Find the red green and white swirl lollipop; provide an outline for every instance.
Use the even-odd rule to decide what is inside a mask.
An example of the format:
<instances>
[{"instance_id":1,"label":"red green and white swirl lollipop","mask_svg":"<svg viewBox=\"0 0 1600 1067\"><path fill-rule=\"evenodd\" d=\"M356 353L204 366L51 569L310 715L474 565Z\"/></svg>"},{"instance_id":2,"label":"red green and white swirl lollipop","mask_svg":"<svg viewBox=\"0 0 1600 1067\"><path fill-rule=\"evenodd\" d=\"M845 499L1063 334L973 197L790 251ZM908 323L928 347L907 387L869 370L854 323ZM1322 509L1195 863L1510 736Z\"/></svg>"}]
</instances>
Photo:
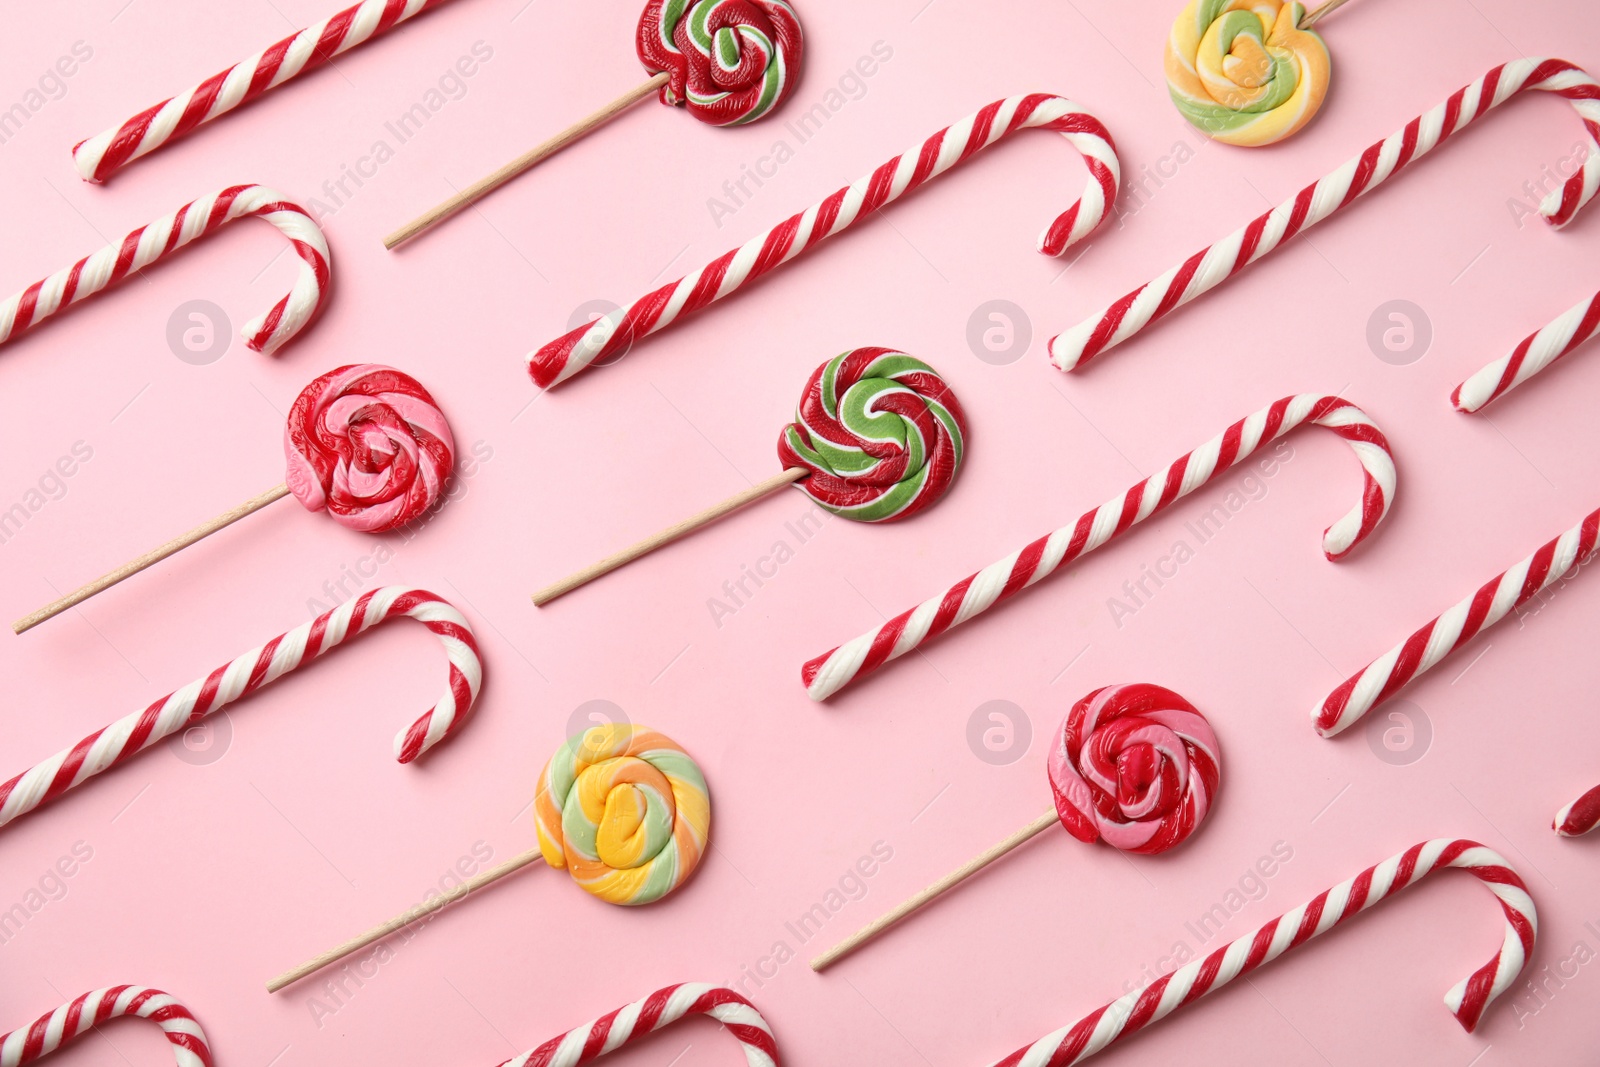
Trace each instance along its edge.
<instances>
[{"instance_id":1,"label":"red green and white swirl lollipop","mask_svg":"<svg viewBox=\"0 0 1600 1067\"><path fill-rule=\"evenodd\" d=\"M1216 736L1204 715L1179 694L1159 686L1141 683L1102 687L1074 704L1048 754L1047 771L1053 799L1052 808L1033 822L810 962L814 971L824 969L1058 822L1074 837L1088 844L1099 841L1136 855L1157 855L1187 840L1207 816L1220 782L1220 755Z\"/></svg>"},{"instance_id":2,"label":"red green and white swirl lollipop","mask_svg":"<svg viewBox=\"0 0 1600 1067\"><path fill-rule=\"evenodd\" d=\"M866 346L843 353L814 370L797 405L795 420L782 431L777 446L783 472L539 591L532 599L540 606L729 513L793 484L830 512L859 522L880 523L909 518L941 499L954 482L964 454L967 426L962 407L943 378L929 365L900 351Z\"/></svg>"},{"instance_id":3,"label":"red green and white swirl lollipop","mask_svg":"<svg viewBox=\"0 0 1600 1067\"><path fill-rule=\"evenodd\" d=\"M651 78L494 172L452 196L384 238L389 250L423 233L501 185L602 126L654 93L663 104L682 107L697 120L715 126L739 126L764 118L792 93L800 72L804 48L800 22L787 0L648 0L636 30L636 51Z\"/></svg>"}]
</instances>

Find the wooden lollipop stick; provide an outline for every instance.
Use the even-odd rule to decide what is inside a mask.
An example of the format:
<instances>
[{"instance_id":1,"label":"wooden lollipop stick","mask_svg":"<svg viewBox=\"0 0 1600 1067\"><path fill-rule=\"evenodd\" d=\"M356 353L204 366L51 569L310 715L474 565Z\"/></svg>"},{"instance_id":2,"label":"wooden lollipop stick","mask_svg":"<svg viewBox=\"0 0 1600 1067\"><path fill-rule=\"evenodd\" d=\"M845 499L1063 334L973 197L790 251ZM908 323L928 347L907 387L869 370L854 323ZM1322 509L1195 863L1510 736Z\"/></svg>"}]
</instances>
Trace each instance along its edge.
<instances>
[{"instance_id":1,"label":"wooden lollipop stick","mask_svg":"<svg viewBox=\"0 0 1600 1067\"><path fill-rule=\"evenodd\" d=\"M440 897L427 900L402 914L347 941L306 963L279 975L266 983L267 992L273 993L413 923L427 915L442 909L478 890L541 859L540 849L534 848L478 875L455 887Z\"/></svg>"},{"instance_id":2,"label":"wooden lollipop stick","mask_svg":"<svg viewBox=\"0 0 1600 1067\"><path fill-rule=\"evenodd\" d=\"M1349 0L1327 0L1314 11L1309 13L1300 24L1301 28L1310 28L1318 21L1338 8Z\"/></svg>"},{"instance_id":3,"label":"wooden lollipop stick","mask_svg":"<svg viewBox=\"0 0 1600 1067\"><path fill-rule=\"evenodd\" d=\"M914 896L891 911L870 923L833 948L812 960L810 965L814 971L820 972L851 953L886 930L1060 821L1054 807L1041 817L972 860L962 867Z\"/></svg>"},{"instance_id":4,"label":"wooden lollipop stick","mask_svg":"<svg viewBox=\"0 0 1600 1067\"><path fill-rule=\"evenodd\" d=\"M384 247L390 250L422 233L461 210L496 188L607 123L646 97L659 90L669 79L668 72L660 72L648 80L462 191L447 199L384 238Z\"/></svg>"},{"instance_id":5,"label":"wooden lollipop stick","mask_svg":"<svg viewBox=\"0 0 1600 1067\"><path fill-rule=\"evenodd\" d=\"M809 472L806 468L793 467L651 536L619 552L585 568L533 594L534 605L541 606L591 581L728 514L804 478Z\"/></svg>"},{"instance_id":6,"label":"wooden lollipop stick","mask_svg":"<svg viewBox=\"0 0 1600 1067\"><path fill-rule=\"evenodd\" d=\"M20 634L134 575L185 548L288 495L290 491L286 484L280 484L237 507L173 539L86 585L13 623L14 633Z\"/></svg>"}]
</instances>

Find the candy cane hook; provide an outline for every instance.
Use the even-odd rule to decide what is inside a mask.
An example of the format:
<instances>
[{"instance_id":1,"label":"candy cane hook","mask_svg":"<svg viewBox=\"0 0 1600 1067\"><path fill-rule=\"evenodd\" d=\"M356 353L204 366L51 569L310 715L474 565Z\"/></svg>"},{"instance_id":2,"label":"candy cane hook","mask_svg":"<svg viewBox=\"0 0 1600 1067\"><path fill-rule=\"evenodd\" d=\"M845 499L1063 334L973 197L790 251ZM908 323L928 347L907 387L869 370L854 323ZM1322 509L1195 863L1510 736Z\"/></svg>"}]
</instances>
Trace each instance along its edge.
<instances>
[{"instance_id":1,"label":"candy cane hook","mask_svg":"<svg viewBox=\"0 0 1600 1067\"><path fill-rule=\"evenodd\" d=\"M1445 1004L1469 1033L1475 1029L1486 1007L1504 993L1522 972L1535 945L1537 912L1522 880L1497 853L1471 840L1436 839L1417 845L1328 890L1249 934L1095 1011L1069 1027L1057 1031L995 1063L992 1067L1064 1067L1081 1062L1112 1044L1288 952L1446 866L1464 870L1478 878L1498 900L1506 923L1499 953L1446 993Z\"/></svg>"},{"instance_id":2,"label":"candy cane hook","mask_svg":"<svg viewBox=\"0 0 1600 1067\"><path fill-rule=\"evenodd\" d=\"M1342 732L1467 642L1578 569L1593 557L1600 543L1600 510L1595 510L1572 527L1422 627L1329 694L1312 715L1316 730L1326 738Z\"/></svg>"},{"instance_id":3,"label":"candy cane hook","mask_svg":"<svg viewBox=\"0 0 1600 1067\"><path fill-rule=\"evenodd\" d=\"M75 167L86 181L102 182L118 169L175 139L386 31L443 0L366 0L278 42L181 93L79 143L72 149Z\"/></svg>"},{"instance_id":4,"label":"candy cane hook","mask_svg":"<svg viewBox=\"0 0 1600 1067\"><path fill-rule=\"evenodd\" d=\"M1094 231L1103 221L1118 192L1121 171L1110 134L1099 120L1062 96L1031 94L996 101L886 162L872 172L694 272L548 344L528 357L528 369L536 384L547 388L567 380L592 364L624 354L633 343L730 294L858 222L1018 130L1036 128L1058 131L1080 152L1090 173L1083 195L1040 236L1039 249L1055 257Z\"/></svg>"},{"instance_id":5,"label":"candy cane hook","mask_svg":"<svg viewBox=\"0 0 1600 1067\"><path fill-rule=\"evenodd\" d=\"M445 600L423 590L388 585L366 593L246 653L148 706L119 720L0 785L0 827L139 752L266 685L329 650L391 618L406 616L421 622L440 639L449 662L449 687L436 705L395 737L396 760L409 763L461 728L482 684L482 666L473 632L461 614Z\"/></svg>"},{"instance_id":6,"label":"candy cane hook","mask_svg":"<svg viewBox=\"0 0 1600 1067\"><path fill-rule=\"evenodd\" d=\"M668 1026L691 1014L702 1014L718 1020L739 1041L749 1067L778 1067L778 1050L769 1024L748 1000L731 989L696 983L670 986L557 1037L521 1055L503 1062L499 1067L573 1067L590 1062L622 1046Z\"/></svg>"},{"instance_id":7,"label":"candy cane hook","mask_svg":"<svg viewBox=\"0 0 1600 1067\"><path fill-rule=\"evenodd\" d=\"M211 1067L213 1060L203 1029L187 1008L167 993L152 988L130 985L118 985L89 992L41 1017L29 1026L0 1036L0 1067L20 1067L48 1055L92 1028L113 1019L130 1016L156 1022L171 1045L177 1067Z\"/></svg>"},{"instance_id":8,"label":"candy cane hook","mask_svg":"<svg viewBox=\"0 0 1600 1067\"><path fill-rule=\"evenodd\" d=\"M1324 533L1324 552L1331 561L1341 559L1373 532L1391 508L1396 486L1396 471L1387 440L1371 418L1351 403L1335 396L1303 394L1278 401L1229 427L1220 435L1174 462L1162 474L1144 479L1119 496L865 634L803 665L802 679L812 700L823 700L866 673L910 651L1041 580L1217 478L1270 443L1302 425L1313 424L1329 429L1349 443L1364 471L1361 501Z\"/></svg>"},{"instance_id":9,"label":"candy cane hook","mask_svg":"<svg viewBox=\"0 0 1600 1067\"><path fill-rule=\"evenodd\" d=\"M1591 144L1583 165L1541 203L1540 214L1555 227L1565 226L1600 190L1600 83L1576 66L1561 59L1522 59L1499 66L1405 126L1276 207L1050 341L1050 361L1061 370L1073 370L1144 329L1148 325L1213 288L1387 180L1510 98L1527 89L1547 91L1568 99L1582 120Z\"/></svg>"},{"instance_id":10,"label":"candy cane hook","mask_svg":"<svg viewBox=\"0 0 1600 1067\"><path fill-rule=\"evenodd\" d=\"M0 302L0 345L51 315L118 282L237 218L259 217L281 230L303 263L290 292L263 315L248 321L241 332L250 348L269 354L297 335L316 314L325 298L330 281L330 253L325 236L308 212L273 189L258 185L234 185L187 204L173 213L134 230L117 243L111 244Z\"/></svg>"},{"instance_id":11,"label":"candy cane hook","mask_svg":"<svg viewBox=\"0 0 1600 1067\"><path fill-rule=\"evenodd\" d=\"M1458 411L1475 413L1572 352L1600 331L1600 292L1577 304L1545 326L1527 337L1507 355L1483 368L1456 388L1451 400Z\"/></svg>"}]
</instances>

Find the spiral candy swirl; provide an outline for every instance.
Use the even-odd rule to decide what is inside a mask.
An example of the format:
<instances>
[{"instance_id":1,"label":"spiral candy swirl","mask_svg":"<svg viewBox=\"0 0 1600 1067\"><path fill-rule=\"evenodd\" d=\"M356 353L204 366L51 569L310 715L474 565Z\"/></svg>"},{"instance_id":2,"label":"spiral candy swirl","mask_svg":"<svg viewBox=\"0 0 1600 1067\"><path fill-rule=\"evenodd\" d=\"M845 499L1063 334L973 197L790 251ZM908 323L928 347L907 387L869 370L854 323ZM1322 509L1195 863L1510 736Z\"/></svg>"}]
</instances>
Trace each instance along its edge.
<instances>
[{"instance_id":1,"label":"spiral candy swirl","mask_svg":"<svg viewBox=\"0 0 1600 1067\"><path fill-rule=\"evenodd\" d=\"M340 367L317 378L297 396L285 426L286 482L299 502L313 512L326 509L333 520L353 529L379 534L417 519L438 500L454 464L454 440L444 416L427 390L415 379L393 368L372 363Z\"/></svg>"},{"instance_id":2,"label":"spiral candy swirl","mask_svg":"<svg viewBox=\"0 0 1600 1067\"><path fill-rule=\"evenodd\" d=\"M549 866L566 869L583 889L609 902L622 905L649 904L669 894L687 880L701 860L709 832L710 806L706 782L696 763L677 743L649 728L624 723L596 726L568 739L541 772L534 804L540 850Z\"/></svg>"},{"instance_id":3,"label":"spiral candy swirl","mask_svg":"<svg viewBox=\"0 0 1600 1067\"><path fill-rule=\"evenodd\" d=\"M963 459L966 419L958 400L943 379L929 365L898 351L873 347L847 351L819 367L810 377L796 411L796 420L781 433L777 450L786 470L801 466L810 472L798 486L828 511L862 522L882 522L906 518L935 503L949 488Z\"/></svg>"},{"instance_id":4,"label":"spiral candy swirl","mask_svg":"<svg viewBox=\"0 0 1600 1067\"><path fill-rule=\"evenodd\" d=\"M659 97L667 105L683 104L694 117L713 126L746 124L760 119L793 92L803 55L802 30L791 6L783 0L649 0L637 29L637 53L648 71L671 75Z\"/></svg>"},{"instance_id":5,"label":"spiral candy swirl","mask_svg":"<svg viewBox=\"0 0 1600 1067\"><path fill-rule=\"evenodd\" d=\"M1303 4L1276 0L1191 0L1174 24L1167 43L1164 65L1170 95L1185 119L1212 139L1239 146L1260 146L1284 140L1305 126L1322 106L1331 79L1331 59L1325 43L1318 33L1300 27L1306 13Z\"/></svg>"},{"instance_id":6,"label":"spiral candy swirl","mask_svg":"<svg viewBox=\"0 0 1600 1067\"><path fill-rule=\"evenodd\" d=\"M1219 751L1216 737L1204 716L1180 695L1149 683L1103 687L1075 703L1049 756L1047 770L1058 815L1066 830L1087 844L1101 839L1120 850L1147 855L1159 854L1186 840L1205 818L1219 783Z\"/></svg>"}]
</instances>

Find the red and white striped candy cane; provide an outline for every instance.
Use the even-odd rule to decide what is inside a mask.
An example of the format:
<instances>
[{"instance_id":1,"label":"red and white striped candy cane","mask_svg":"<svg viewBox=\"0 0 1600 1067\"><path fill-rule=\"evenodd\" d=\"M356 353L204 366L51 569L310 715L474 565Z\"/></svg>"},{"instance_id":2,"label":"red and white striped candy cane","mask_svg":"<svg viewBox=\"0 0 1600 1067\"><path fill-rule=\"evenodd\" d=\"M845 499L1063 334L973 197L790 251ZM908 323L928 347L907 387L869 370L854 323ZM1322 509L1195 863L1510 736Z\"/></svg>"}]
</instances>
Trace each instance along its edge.
<instances>
[{"instance_id":1,"label":"red and white striped candy cane","mask_svg":"<svg viewBox=\"0 0 1600 1067\"><path fill-rule=\"evenodd\" d=\"M1600 825L1600 786L1596 786L1571 803L1562 808L1555 817L1553 826L1558 835L1570 837L1587 834Z\"/></svg>"},{"instance_id":2,"label":"red and white striped candy cane","mask_svg":"<svg viewBox=\"0 0 1600 1067\"><path fill-rule=\"evenodd\" d=\"M1392 505L1397 475L1387 439L1370 418L1356 406L1336 396L1305 394L1285 398L1237 422L1215 438L1111 500L865 634L803 665L802 678L812 699L823 700L861 676L906 653L1036 583L1208 483L1275 440L1306 423L1326 427L1350 444L1362 467L1364 484L1360 503L1324 532L1324 550L1330 560L1340 560L1379 525Z\"/></svg>"},{"instance_id":3,"label":"red and white striped candy cane","mask_svg":"<svg viewBox=\"0 0 1600 1067\"><path fill-rule=\"evenodd\" d=\"M146 987L130 985L117 985L86 993L37 1020L28 1027L12 1031L0 1038L0 1067L19 1067L48 1055L92 1028L116 1018L131 1016L156 1022L171 1045L177 1067L211 1067L213 1060L203 1029L187 1008L167 993Z\"/></svg>"},{"instance_id":4,"label":"red and white striped candy cane","mask_svg":"<svg viewBox=\"0 0 1600 1067\"><path fill-rule=\"evenodd\" d=\"M992 1067L1065 1067L1082 1062L1108 1046L1269 962L1442 868L1455 867L1476 876L1498 900L1505 919L1504 939L1497 955L1445 994L1445 1004L1469 1033L1476 1028L1486 1007L1508 990L1522 972L1534 947L1537 929L1536 908L1521 879L1499 854L1471 840L1436 839L1417 845L1328 890L1243 937L1099 1009L1069 1027L1054 1032L996 1062Z\"/></svg>"},{"instance_id":5,"label":"red and white striped candy cane","mask_svg":"<svg viewBox=\"0 0 1600 1067\"><path fill-rule=\"evenodd\" d=\"M1600 332L1600 293L1596 293L1526 338L1506 356L1483 368L1457 387L1451 397L1457 410L1468 413L1477 412L1565 356Z\"/></svg>"},{"instance_id":6,"label":"red and white striped candy cane","mask_svg":"<svg viewBox=\"0 0 1600 1067\"><path fill-rule=\"evenodd\" d=\"M180 207L176 212L133 230L117 243L105 247L0 302L0 345L64 308L98 292L240 217L259 217L276 227L287 237L303 264L291 291L263 315L248 322L241 331L250 348L269 354L298 334L316 314L324 299L330 282L330 255L325 236L306 210L265 185L240 185L229 187Z\"/></svg>"},{"instance_id":7,"label":"red and white striped candy cane","mask_svg":"<svg viewBox=\"0 0 1600 1067\"><path fill-rule=\"evenodd\" d=\"M83 179L100 183L123 166L264 93L390 29L443 0L367 0L280 41L183 92L77 144L73 150L74 163Z\"/></svg>"},{"instance_id":8,"label":"red and white striped candy cane","mask_svg":"<svg viewBox=\"0 0 1600 1067\"><path fill-rule=\"evenodd\" d=\"M1495 578L1430 622L1334 690L1313 713L1314 726L1323 737L1331 737L1346 729L1464 644L1581 567L1594 555L1600 533L1600 509L1585 516L1578 524Z\"/></svg>"},{"instance_id":9,"label":"red and white striped candy cane","mask_svg":"<svg viewBox=\"0 0 1600 1067\"><path fill-rule=\"evenodd\" d=\"M1051 340L1050 361L1061 370L1073 370L1219 284L1384 182L1508 99L1527 89L1547 90L1567 99L1579 114L1592 144L1583 165L1541 203L1540 212L1555 227L1565 226L1600 189L1600 84L1578 67L1561 59L1522 59L1499 66L1405 126L1275 208Z\"/></svg>"},{"instance_id":10,"label":"red and white striped candy cane","mask_svg":"<svg viewBox=\"0 0 1600 1067\"><path fill-rule=\"evenodd\" d=\"M996 101L938 133L800 213L688 275L550 343L528 357L529 372L537 384L547 388L565 381L594 363L622 355L637 340L665 328L683 316L723 298L898 199L1017 130L1037 128L1058 131L1081 153L1091 175L1082 196L1041 235L1039 249L1056 257L1099 227L1117 196L1121 172L1111 136L1102 123L1068 99L1050 94L1030 94Z\"/></svg>"},{"instance_id":11,"label":"red and white striped candy cane","mask_svg":"<svg viewBox=\"0 0 1600 1067\"><path fill-rule=\"evenodd\" d=\"M482 666L473 631L458 611L443 599L419 589L387 585L364 594L240 656L141 710L122 718L0 785L0 827L133 755L251 693L331 649L389 619L404 616L418 620L439 638L449 661L449 687L436 705L395 737L396 760L407 764L462 728L482 683Z\"/></svg>"},{"instance_id":12,"label":"red and white striped candy cane","mask_svg":"<svg viewBox=\"0 0 1600 1067\"><path fill-rule=\"evenodd\" d=\"M741 1044L748 1067L776 1067L779 1062L777 1046L769 1024L749 1001L731 989L698 983L673 985L548 1041L533 1050L504 1062L500 1067L575 1067L592 1061L624 1045L670 1025L689 1014L703 1014L720 1021Z\"/></svg>"}]
</instances>

